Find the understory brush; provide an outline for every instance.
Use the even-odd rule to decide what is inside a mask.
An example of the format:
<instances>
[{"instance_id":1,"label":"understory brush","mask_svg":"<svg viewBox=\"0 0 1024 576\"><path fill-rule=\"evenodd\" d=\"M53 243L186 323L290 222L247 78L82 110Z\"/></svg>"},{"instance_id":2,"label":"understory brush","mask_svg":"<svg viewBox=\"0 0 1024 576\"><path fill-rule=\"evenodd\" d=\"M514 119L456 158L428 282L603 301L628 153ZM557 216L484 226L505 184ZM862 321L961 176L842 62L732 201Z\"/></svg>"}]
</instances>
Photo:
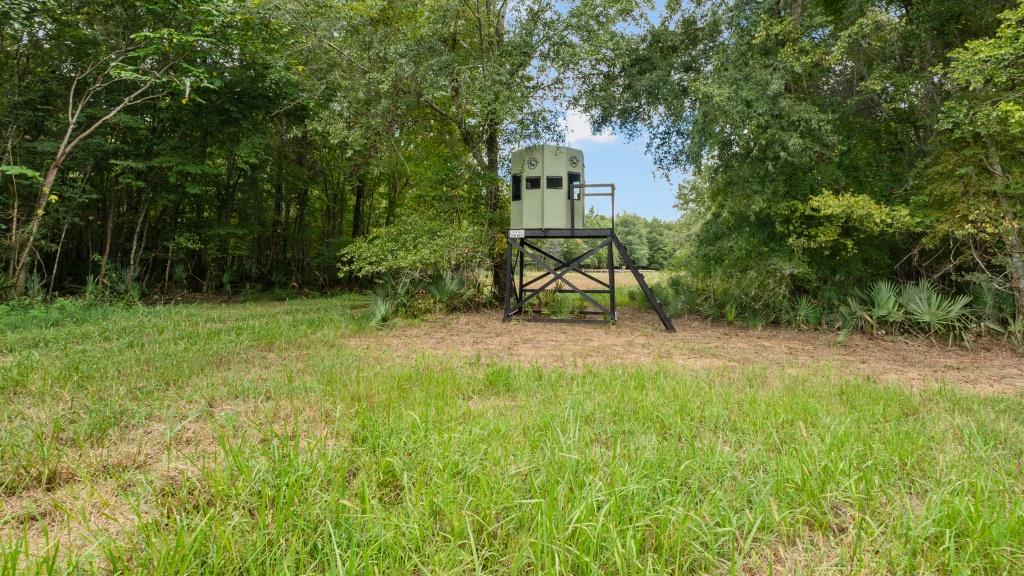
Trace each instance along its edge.
<instances>
[{"instance_id":1,"label":"understory brush","mask_svg":"<svg viewBox=\"0 0 1024 576\"><path fill-rule=\"evenodd\" d=\"M835 289L823 289L818 295L804 294L793 295L785 287L766 282L752 275L695 277L677 273L652 287L667 312L674 317L688 312L713 320L744 324L756 329L770 323L804 330L818 329L836 331L841 340L855 332L876 335L908 335L951 345L972 346L978 337L997 337L1024 354L1024 319L1016 314L1013 299L1008 291L991 278L972 279L969 293L949 293L929 280L901 283L886 279L876 281L865 288L855 288L842 293ZM632 290L627 301L646 306L646 302L639 290Z\"/></svg>"},{"instance_id":2,"label":"understory brush","mask_svg":"<svg viewBox=\"0 0 1024 576\"><path fill-rule=\"evenodd\" d=\"M540 314L559 319L578 318L588 307L588 302L584 301L578 294L560 291L566 289L566 285L561 281L556 281L550 288L539 293L534 299L535 304L531 303L526 306L526 314ZM602 295L591 295L595 300L607 306L607 297Z\"/></svg>"},{"instance_id":3,"label":"understory brush","mask_svg":"<svg viewBox=\"0 0 1024 576\"><path fill-rule=\"evenodd\" d=\"M371 326L385 325L399 316L416 317L434 313L445 313L477 309L489 303L488 290L481 284L479 274L470 270L444 271L436 270L426 274L410 273L386 277L367 293L369 301L365 319Z\"/></svg>"},{"instance_id":4,"label":"understory brush","mask_svg":"<svg viewBox=\"0 0 1024 576\"><path fill-rule=\"evenodd\" d=\"M108 305L101 305L97 302L81 298L63 297L52 300L29 298L21 298L0 303L0 331L9 331L30 326L35 327L51 327L67 323L79 322L97 316L101 316Z\"/></svg>"},{"instance_id":5,"label":"understory brush","mask_svg":"<svg viewBox=\"0 0 1024 576\"><path fill-rule=\"evenodd\" d=\"M755 276L728 277L724 274L697 278L676 274L653 284L652 290L668 314L674 316L690 313L715 320L743 324L756 328L772 323L780 323L791 314L785 290L781 287L768 285ZM642 307L650 306L645 297L637 287L628 291L626 301Z\"/></svg>"}]
</instances>

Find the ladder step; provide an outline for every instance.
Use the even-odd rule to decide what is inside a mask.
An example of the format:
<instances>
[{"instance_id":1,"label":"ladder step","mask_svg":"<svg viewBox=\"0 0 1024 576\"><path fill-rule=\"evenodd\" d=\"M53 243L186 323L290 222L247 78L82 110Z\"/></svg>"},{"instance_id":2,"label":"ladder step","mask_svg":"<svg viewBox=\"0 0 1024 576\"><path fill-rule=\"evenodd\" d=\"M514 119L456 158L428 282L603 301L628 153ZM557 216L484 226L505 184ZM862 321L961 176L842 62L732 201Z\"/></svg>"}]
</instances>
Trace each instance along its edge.
<instances>
[{"instance_id":1,"label":"ladder step","mask_svg":"<svg viewBox=\"0 0 1024 576\"><path fill-rule=\"evenodd\" d=\"M666 314L660 302L651 289L637 267L629 254L627 249L613 232L612 237L613 242L617 248L625 264L629 268L641 289L657 314L666 330L670 332L676 332L672 319Z\"/></svg>"}]
</instances>

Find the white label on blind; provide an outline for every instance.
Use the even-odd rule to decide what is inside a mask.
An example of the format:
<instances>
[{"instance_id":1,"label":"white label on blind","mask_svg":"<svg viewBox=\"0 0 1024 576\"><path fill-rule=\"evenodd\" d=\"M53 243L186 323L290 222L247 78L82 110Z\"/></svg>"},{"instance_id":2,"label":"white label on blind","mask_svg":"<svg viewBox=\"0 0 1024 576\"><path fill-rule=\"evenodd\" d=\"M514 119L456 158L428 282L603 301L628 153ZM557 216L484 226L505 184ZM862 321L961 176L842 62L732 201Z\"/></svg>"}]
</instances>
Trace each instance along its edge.
<instances>
[{"instance_id":1,"label":"white label on blind","mask_svg":"<svg viewBox=\"0 0 1024 576\"><path fill-rule=\"evenodd\" d=\"M525 230L521 229L510 229L508 235L509 239L520 239L525 238Z\"/></svg>"}]
</instances>

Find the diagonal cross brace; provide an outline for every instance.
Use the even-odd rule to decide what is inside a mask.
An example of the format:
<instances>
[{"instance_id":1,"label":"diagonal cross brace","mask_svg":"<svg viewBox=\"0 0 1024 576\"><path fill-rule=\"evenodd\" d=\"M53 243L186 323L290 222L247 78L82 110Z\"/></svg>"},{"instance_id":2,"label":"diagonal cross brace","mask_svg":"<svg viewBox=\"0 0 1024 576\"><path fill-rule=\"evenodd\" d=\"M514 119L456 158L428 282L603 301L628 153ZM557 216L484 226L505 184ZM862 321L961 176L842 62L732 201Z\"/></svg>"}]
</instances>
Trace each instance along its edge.
<instances>
[{"instance_id":1,"label":"diagonal cross brace","mask_svg":"<svg viewBox=\"0 0 1024 576\"><path fill-rule=\"evenodd\" d=\"M580 271L575 267L604 247L612 240L609 238L587 252L578 256L561 266L557 270L549 266L545 260L537 255L525 250L522 252L530 258L533 263L546 270L546 274L553 276L539 288L535 289L518 303L520 310L528 302L552 284L560 280L564 281L567 286L609 317L611 316L610 311L585 292L577 287L564 276L569 272Z\"/></svg>"},{"instance_id":2,"label":"diagonal cross brace","mask_svg":"<svg viewBox=\"0 0 1024 576\"><path fill-rule=\"evenodd\" d=\"M520 248L535 264L543 269L552 276L545 283L517 302L517 307L520 311L531 300L536 297L549 286L561 279L571 288L594 306L610 317L610 311L585 292L575 286L572 282L565 278L565 274L574 271L578 271L576 267L581 263L595 254L599 249L607 247L612 240L611 236L593 248L567 262L564 266L557 270L548 265L546 261L538 255Z\"/></svg>"},{"instance_id":3,"label":"diagonal cross brace","mask_svg":"<svg viewBox=\"0 0 1024 576\"><path fill-rule=\"evenodd\" d=\"M566 262L529 242L522 240L521 245L528 247L548 258L561 265L555 269L563 268L568 265ZM576 272L600 285L604 288L609 288L609 285L604 281L578 268ZM531 279L524 284L521 288L525 288L547 276L547 271L545 273Z\"/></svg>"}]
</instances>

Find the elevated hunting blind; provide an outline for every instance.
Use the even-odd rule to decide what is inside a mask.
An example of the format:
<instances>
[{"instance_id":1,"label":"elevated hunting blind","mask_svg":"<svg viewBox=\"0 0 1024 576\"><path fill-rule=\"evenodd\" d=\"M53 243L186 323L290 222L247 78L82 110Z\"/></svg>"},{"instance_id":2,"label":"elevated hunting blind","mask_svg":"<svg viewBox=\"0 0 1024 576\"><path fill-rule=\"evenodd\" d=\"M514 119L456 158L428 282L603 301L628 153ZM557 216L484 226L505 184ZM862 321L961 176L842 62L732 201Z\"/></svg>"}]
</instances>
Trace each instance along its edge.
<instances>
[{"instance_id":1,"label":"elevated hunting blind","mask_svg":"<svg viewBox=\"0 0 1024 576\"><path fill-rule=\"evenodd\" d=\"M582 150L555 145L543 144L516 150L512 154L511 228L562 229L571 229L582 226L584 210L581 185L584 181L584 166Z\"/></svg>"},{"instance_id":2,"label":"elevated hunting blind","mask_svg":"<svg viewBox=\"0 0 1024 576\"><path fill-rule=\"evenodd\" d=\"M512 151L510 227L507 234L507 261L504 300L504 321L518 318L534 321L567 321L548 317L539 305L543 293L576 293L585 303L579 319L570 321L615 321L617 317L615 286L615 251L620 254L623 264L632 274L667 330L675 332L675 327L614 231L615 209L615 184L587 184L584 177L584 161L582 150L557 145L543 144ZM611 201L610 228L586 228L584 220L584 205L587 197L609 197ZM584 247L581 254L556 256L543 239L582 239ZM584 269L584 263L606 250L607 280L597 277L598 271ZM527 264L540 275L526 278ZM605 302L594 295L607 295ZM587 193L590 188L603 191Z\"/></svg>"}]
</instances>

